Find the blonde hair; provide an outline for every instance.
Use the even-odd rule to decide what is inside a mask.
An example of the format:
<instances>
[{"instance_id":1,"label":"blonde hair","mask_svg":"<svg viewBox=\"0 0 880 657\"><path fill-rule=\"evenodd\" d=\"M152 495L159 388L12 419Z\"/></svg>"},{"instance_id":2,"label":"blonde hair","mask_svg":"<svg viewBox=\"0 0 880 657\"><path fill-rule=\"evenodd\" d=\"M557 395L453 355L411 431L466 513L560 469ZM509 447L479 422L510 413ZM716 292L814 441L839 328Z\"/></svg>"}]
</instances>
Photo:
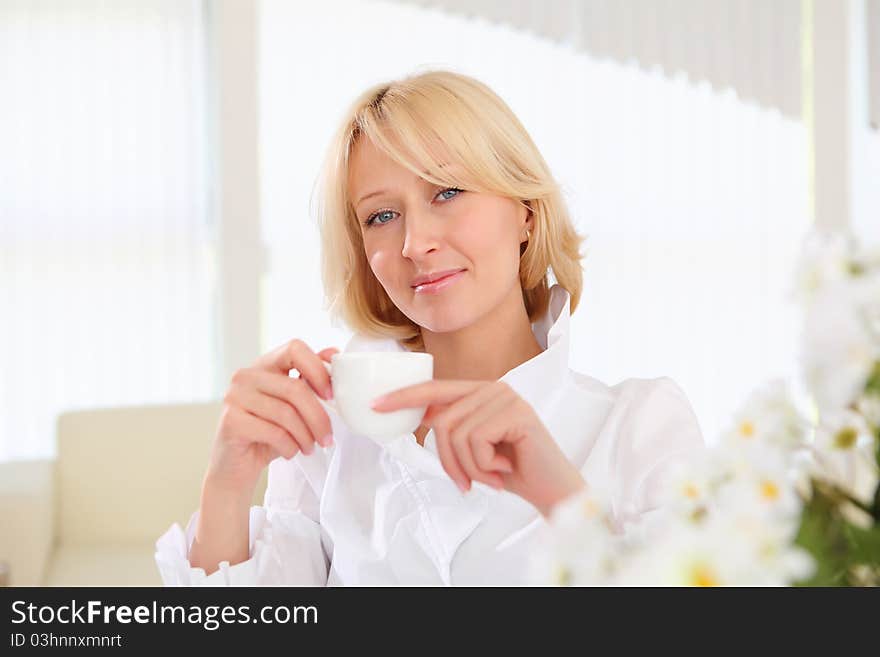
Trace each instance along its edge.
<instances>
[{"instance_id":1,"label":"blonde hair","mask_svg":"<svg viewBox=\"0 0 880 657\"><path fill-rule=\"evenodd\" d=\"M360 228L348 190L349 161L358 138L367 137L386 155L431 183L512 198L526 207L534 215L529 242L521 248L520 275L524 304L531 322L546 312L549 301L548 269L552 270L555 280L570 293L570 312L576 310L582 290L581 237L574 228L559 186L528 133L503 100L484 84L468 76L448 71L429 71L370 87L354 100L331 141L318 182L319 204L317 212L322 244L322 275L328 310L355 331L372 337L395 338L411 351L424 351L420 327L396 307L372 272L365 255ZM457 164L453 171L442 168L449 160Z\"/></svg>"}]
</instances>

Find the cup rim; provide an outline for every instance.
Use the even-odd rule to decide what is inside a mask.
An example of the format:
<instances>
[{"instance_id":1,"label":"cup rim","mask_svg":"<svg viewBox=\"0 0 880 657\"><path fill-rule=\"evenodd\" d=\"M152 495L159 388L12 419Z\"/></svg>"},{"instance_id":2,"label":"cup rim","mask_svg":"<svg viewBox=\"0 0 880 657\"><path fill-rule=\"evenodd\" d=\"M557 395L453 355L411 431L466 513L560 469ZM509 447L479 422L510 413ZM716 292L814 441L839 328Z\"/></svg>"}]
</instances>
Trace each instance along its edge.
<instances>
[{"instance_id":1,"label":"cup rim","mask_svg":"<svg viewBox=\"0 0 880 657\"><path fill-rule=\"evenodd\" d=\"M342 352L336 353L331 356L331 363L342 357L356 359L364 359L381 355L381 357L419 359L426 360L433 359L432 354L424 352L396 352L374 351L365 351L361 352Z\"/></svg>"}]
</instances>

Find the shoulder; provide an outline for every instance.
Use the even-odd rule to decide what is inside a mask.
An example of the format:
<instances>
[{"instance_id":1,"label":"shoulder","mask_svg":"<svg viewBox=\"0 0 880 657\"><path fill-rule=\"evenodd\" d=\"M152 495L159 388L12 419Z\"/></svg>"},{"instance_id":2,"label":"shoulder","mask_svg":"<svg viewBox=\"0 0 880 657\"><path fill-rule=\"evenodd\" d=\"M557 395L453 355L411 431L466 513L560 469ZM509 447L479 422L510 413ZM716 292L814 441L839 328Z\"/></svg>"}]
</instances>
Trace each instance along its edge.
<instances>
[{"instance_id":1,"label":"shoulder","mask_svg":"<svg viewBox=\"0 0 880 657\"><path fill-rule=\"evenodd\" d=\"M665 376L654 378L628 378L611 387L618 404L624 404L638 406L644 406L651 410L658 411L665 409L676 409L680 410L684 407L691 409L690 402L680 385L670 377Z\"/></svg>"},{"instance_id":2,"label":"shoulder","mask_svg":"<svg viewBox=\"0 0 880 657\"><path fill-rule=\"evenodd\" d=\"M614 385L609 385L596 378L571 370L572 379L579 389L605 399L616 409L624 410L632 410L644 408L649 412L667 409L692 411L691 405L683 389L672 379L668 377L644 378L627 378Z\"/></svg>"},{"instance_id":3,"label":"shoulder","mask_svg":"<svg viewBox=\"0 0 880 657\"><path fill-rule=\"evenodd\" d=\"M696 446L704 443L698 419L686 394L680 385L670 377L642 378L628 378L610 386L592 377L573 372L574 380L578 386L601 396L606 400L608 412L603 428L605 435L613 435L619 446L621 442L637 447L659 440L668 444L690 444Z\"/></svg>"},{"instance_id":4,"label":"shoulder","mask_svg":"<svg viewBox=\"0 0 880 657\"><path fill-rule=\"evenodd\" d=\"M686 394L679 384L668 376L648 379L638 378L624 380L613 387L617 393L615 408L619 408L621 432L628 437L635 448L641 448L651 443L661 443L670 448L688 449L704 447L704 440L697 416Z\"/></svg>"}]
</instances>

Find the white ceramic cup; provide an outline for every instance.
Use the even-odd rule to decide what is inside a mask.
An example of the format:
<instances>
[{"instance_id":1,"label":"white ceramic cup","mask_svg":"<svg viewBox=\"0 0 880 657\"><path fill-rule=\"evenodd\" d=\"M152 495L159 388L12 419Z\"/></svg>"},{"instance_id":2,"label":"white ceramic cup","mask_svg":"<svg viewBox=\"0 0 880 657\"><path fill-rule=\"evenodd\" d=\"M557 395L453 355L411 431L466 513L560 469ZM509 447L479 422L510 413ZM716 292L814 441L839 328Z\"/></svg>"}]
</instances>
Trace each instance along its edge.
<instances>
[{"instance_id":1,"label":"white ceramic cup","mask_svg":"<svg viewBox=\"0 0 880 657\"><path fill-rule=\"evenodd\" d=\"M397 389L431 380L433 376L433 355L421 352L345 352L333 354L330 363L323 362L331 377L333 400L329 402L323 401L336 411L353 433L366 436L382 444L402 435L414 432L422 421L426 407L409 408L382 413L373 410L370 405L375 398Z\"/></svg>"}]
</instances>

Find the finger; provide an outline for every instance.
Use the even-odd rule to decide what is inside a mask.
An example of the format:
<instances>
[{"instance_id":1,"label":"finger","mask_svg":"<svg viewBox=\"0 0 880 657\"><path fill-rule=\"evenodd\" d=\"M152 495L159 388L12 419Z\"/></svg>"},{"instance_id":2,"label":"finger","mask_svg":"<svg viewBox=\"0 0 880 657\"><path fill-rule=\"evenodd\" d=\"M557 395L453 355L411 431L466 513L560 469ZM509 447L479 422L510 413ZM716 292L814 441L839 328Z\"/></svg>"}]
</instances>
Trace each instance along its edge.
<instances>
[{"instance_id":1,"label":"finger","mask_svg":"<svg viewBox=\"0 0 880 657\"><path fill-rule=\"evenodd\" d=\"M448 467L444 464L447 470L463 490L469 490L472 477L467 473L451 442L451 434L463 418L472 413L500 391L495 385L484 383L468 394L447 407L437 406L429 406L423 422L433 427L438 446L438 454L442 445L444 453L440 457L452 464Z\"/></svg>"},{"instance_id":2,"label":"finger","mask_svg":"<svg viewBox=\"0 0 880 657\"><path fill-rule=\"evenodd\" d=\"M425 412L420 423L426 426L432 426L436 420L436 418L448 409L451 406L447 404L429 404L426 408Z\"/></svg>"},{"instance_id":3,"label":"finger","mask_svg":"<svg viewBox=\"0 0 880 657\"><path fill-rule=\"evenodd\" d=\"M276 373L289 374L291 370L296 369L309 384L315 392L325 399L330 399L332 395L330 376L320 359L302 340L294 339L259 358L256 363L256 367Z\"/></svg>"},{"instance_id":4,"label":"finger","mask_svg":"<svg viewBox=\"0 0 880 657\"><path fill-rule=\"evenodd\" d=\"M502 406L495 408L494 412L482 414L482 419L475 422L474 426L470 427L471 446L477 466L485 471L509 474L514 471L511 446L527 433L521 428L523 419L516 409L516 399ZM501 452L507 452L509 456Z\"/></svg>"},{"instance_id":5,"label":"finger","mask_svg":"<svg viewBox=\"0 0 880 657\"><path fill-rule=\"evenodd\" d=\"M467 476L471 479L496 488L504 487L500 475L483 471L477 464L471 447L470 428L470 417L465 420L451 430L449 436L449 441L455 455L458 459Z\"/></svg>"},{"instance_id":6,"label":"finger","mask_svg":"<svg viewBox=\"0 0 880 657\"><path fill-rule=\"evenodd\" d=\"M448 434L442 433L435 429L435 440L438 450L438 455L445 470L463 493L470 489L470 480L456 457L449 441Z\"/></svg>"},{"instance_id":7,"label":"finger","mask_svg":"<svg viewBox=\"0 0 880 657\"><path fill-rule=\"evenodd\" d=\"M253 373L253 383L258 391L277 398L293 406L308 427L311 436L325 447L329 442L326 437L331 436L332 427L326 411L321 405L310 386L301 379L292 378L286 375L255 369Z\"/></svg>"},{"instance_id":8,"label":"finger","mask_svg":"<svg viewBox=\"0 0 880 657\"><path fill-rule=\"evenodd\" d=\"M513 463L510 459L500 454L496 451L490 462L489 466L485 469L489 471L495 471L509 474L514 471Z\"/></svg>"},{"instance_id":9,"label":"finger","mask_svg":"<svg viewBox=\"0 0 880 657\"><path fill-rule=\"evenodd\" d=\"M279 457L283 457L284 455L280 453L273 446L263 443L257 442L252 444L254 444L259 453L259 461L269 463Z\"/></svg>"},{"instance_id":10,"label":"finger","mask_svg":"<svg viewBox=\"0 0 880 657\"><path fill-rule=\"evenodd\" d=\"M508 473L512 472L512 464L509 459L497 453L496 446L492 439L497 437L498 429L491 428L496 424L503 426L505 431L516 421L514 416L509 412L514 401L509 395L498 395L483 405L461 423L460 430L467 435L473 457L477 467L485 473L499 471Z\"/></svg>"},{"instance_id":11,"label":"finger","mask_svg":"<svg viewBox=\"0 0 880 657\"><path fill-rule=\"evenodd\" d=\"M468 394L486 383L478 381L439 380L432 380L398 389L376 398L370 406L375 410L381 412L387 412L405 408L427 406L431 404L448 404Z\"/></svg>"},{"instance_id":12,"label":"finger","mask_svg":"<svg viewBox=\"0 0 880 657\"><path fill-rule=\"evenodd\" d=\"M507 387L492 386L488 394L472 395L479 403L453 425L451 432L451 442L455 448L455 452L467 473L475 479L495 488L503 488L504 480L496 471L500 470L508 472L512 471L511 463L503 456L496 460L495 445L483 439L482 432L477 430L491 418L500 416L505 417L505 411L515 400L511 390ZM449 414L459 410L450 408ZM463 402L459 402L456 407L461 406Z\"/></svg>"},{"instance_id":13,"label":"finger","mask_svg":"<svg viewBox=\"0 0 880 657\"><path fill-rule=\"evenodd\" d=\"M433 428L440 458L445 469L463 492L469 490L471 479L464 470L450 443L450 432L457 424L462 416L472 411L488 397L493 394L492 386L484 383L469 394L459 399L451 405L430 405L422 421Z\"/></svg>"},{"instance_id":14,"label":"finger","mask_svg":"<svg viewBox=\"0 0 880 657\"><path fill-rule=\"evenodd\" d=\"M326 362L330 362L333 355L339 353L339 349L333 347L329 347L322 350L317 354L321 360Z\"/></svg>"},{"instance_id":15,"label":"finger","mask_svg":"<svg viewBox=\"0 0 880 657\"><path fill-rule=\"evenodd\" d=\"M239 402L242 408L254 415L272 423L285 430L305 454L311 454L314 450L315 438L297 410L294 406L273 396L265 394L253 388L249 388L239 392Z\"/></svg>"},{"instance_id":16,"label":"finger","mask_svg":"<svg viewBox=\"0 0 880 657\"><path fill-rule=\"evenodd\" d=\"M503 488L503 481L499 474L485 472L477 466L471 451L470 443L467 436L459 433L452 435L449 441L454 453L458 459L467 476L472 480L481 482L494 488Z\"/></svg>"},{"instance_id":17,"label":"finger","mask_svg":"<svg viewBox=\"0 0 880 657\"><path fill-rule=\"evenodd\" d=\"M269 446L275 453L287 458L292 458L301 451L299 445L287 431L275 424L257 416L241 408L230 411L238 414L237 425L241 437L251 441Z\"/></svg>"},{"instance_id":18,"label":"finger","mask_svg":"<svg viewBox=\"0 0 880 657\"><path fill-rule=\"evenodd\" d=\"M522 413L516 407L517 399L509 406L501 409L487 418L477 427L473 431L480 437L480 441L488 445L492 445L495 451L496 457L500 456L502 460L495 463L507 462L512 467L512 462L510 458L500 454L501 450L512 454L511 446L528 434L522 428L524 420Z\"/></svg>"},{"instance_id":19,"label":"finger","mask_svg":"<svg viewBox=\"0 0 880 657\"><path fill-rule=\"evenodd\" d=\"M470 415L500 392L494 383L483 382L479 387L450 404L443 405L434 403L429 406L422 420L423 424L431 426L441 425L449 432L455 427L466 417Z\"/></svg>"},{"instance_id":20,"label":"finger","mask_svg":"<svg viewBox=\"0 0 880 657\"><path fill-rule=\"evenodd\" d=\"M339 348L331 347L323 350L318 353L319 358L326 363L332 363L332 356L339 352ZM332 399L333 395L332 382L332 375L331 378L331 383L329 388L327 392L328 396L326 399Z\"/></svg>"}]
</instances>

